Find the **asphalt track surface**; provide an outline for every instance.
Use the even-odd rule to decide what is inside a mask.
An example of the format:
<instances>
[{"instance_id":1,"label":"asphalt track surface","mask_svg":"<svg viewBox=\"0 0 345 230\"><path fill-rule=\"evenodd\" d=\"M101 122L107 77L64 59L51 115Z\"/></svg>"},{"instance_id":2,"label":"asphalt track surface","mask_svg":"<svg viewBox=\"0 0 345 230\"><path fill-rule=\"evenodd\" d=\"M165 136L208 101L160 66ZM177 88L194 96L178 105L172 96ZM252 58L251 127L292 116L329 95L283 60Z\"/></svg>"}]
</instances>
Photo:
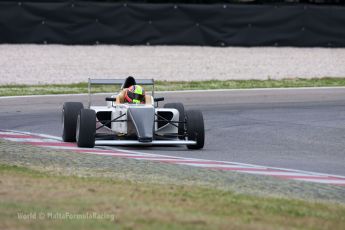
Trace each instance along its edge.
<instances>
[{"instance_id":1,"label":"asphalt track surface","mask_svg":"<svg viewBox=\"0 0 345 230\"><path fill-rule=\"evenodd\" d=\"M120 147L124 149L174 156L190 157L202 159L219 160L253 164L318 172L345 176L345 88L319 88L317 89L289 89L241 90L194 92L157 93L156 96L164 96L166 100L161 105L168 102L184 102L186 109L198 109L202 110L205 122L206 140L204 149L195 151L187 150L185 146L157 147ZM54 96L5 98L0 98L0 129L7 129L47 134L61 136L61 109L64 101L81 101L86 105L88 96L84 95L73 95L63 96ZM96 105L104 105L104 95L95 95L94 100Z\"/></svg>"}]
</instances>

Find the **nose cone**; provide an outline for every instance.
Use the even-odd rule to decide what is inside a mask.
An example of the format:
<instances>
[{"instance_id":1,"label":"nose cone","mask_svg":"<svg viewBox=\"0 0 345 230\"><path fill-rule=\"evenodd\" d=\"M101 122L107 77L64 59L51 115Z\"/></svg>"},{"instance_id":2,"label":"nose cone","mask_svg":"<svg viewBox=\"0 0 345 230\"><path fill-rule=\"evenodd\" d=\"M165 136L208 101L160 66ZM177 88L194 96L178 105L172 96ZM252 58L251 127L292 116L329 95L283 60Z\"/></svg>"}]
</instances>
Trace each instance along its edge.
<instances>
[{"instance_id":1,"label":"nose cone","mask_svg":"<svg viewBox=\"0 0 345 230\"><path fill-rule=\"evenodd\" d=\"M136 133L138 137L139 142L152 142L153 138L154 120L154 107L152 106L135 106L128 108L127 113L129 119L132 123L136 131Z\"/></svg>"}]
</instances>

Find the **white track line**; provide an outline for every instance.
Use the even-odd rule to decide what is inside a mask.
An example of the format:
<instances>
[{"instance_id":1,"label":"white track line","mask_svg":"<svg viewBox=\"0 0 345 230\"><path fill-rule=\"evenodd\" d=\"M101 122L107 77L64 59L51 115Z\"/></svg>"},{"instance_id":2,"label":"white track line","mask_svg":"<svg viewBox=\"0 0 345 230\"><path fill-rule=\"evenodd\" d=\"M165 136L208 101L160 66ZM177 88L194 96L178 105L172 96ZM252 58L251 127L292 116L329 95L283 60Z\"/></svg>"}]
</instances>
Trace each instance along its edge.
<instances>
[{"instance_id":1,"label":"white track line","mask_svg":"<svg viewBox=\"0 0 345 230\"><path fill-rule=\"evenodd\" d=\"M3 139L16 142L36 142L53 143L60 143L60 141L51 139L35 138L3 138Z\"/></svg>"},{"instance_id":2,"label":"white track line","mask_svg":"<svg viewBox=\"0 0 345 230\"><path fill-rule=\"evenodd\" d=\"M345 185L345 180L334 180L322 179L318 179L308 178L302 179L296 178L298 179L293 179L296 180L300 181L313 182L318 183L333 184L341 184Z\"/></svg>"},{"instance_id":3,"label":"white track line","mask_svg":"<svg viewBox=\"0 0 345 230\"><path fill-rule=\"evenodd\" d=\"M262 171L250 171L249 171L244 170L240 172L243 172L251 174L265 175L272 176L292 176L290 177L297 176L307 176L307 175L302 173L288 172L278 172ZM313 177L313 175L308 175L311 177Z\"/></svg>"}]
</instances>

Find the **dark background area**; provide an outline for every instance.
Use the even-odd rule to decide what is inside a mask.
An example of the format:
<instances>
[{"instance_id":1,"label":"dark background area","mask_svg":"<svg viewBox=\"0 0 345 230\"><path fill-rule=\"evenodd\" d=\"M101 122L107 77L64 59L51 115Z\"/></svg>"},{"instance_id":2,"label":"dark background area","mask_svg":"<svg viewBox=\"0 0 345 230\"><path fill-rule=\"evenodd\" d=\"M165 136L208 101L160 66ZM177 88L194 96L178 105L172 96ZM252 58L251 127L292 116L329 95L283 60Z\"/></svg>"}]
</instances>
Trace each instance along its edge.
<instances>
[{"instance_id":1,"label":"dark background area","mask_svg":"<svg viewBox=\"0 0 345 230\"><path fill-rule=\"evenodd\" d=\"M64 1L60 0L50 1L43 0L29 1L6 1L0 0L0 43L21 44L33 43L42 44L105 44L132 45L186 45L209 46L284 46L307 47L345 47L345 8L343 1L330 0L298 1L293 0L277 1L216 1L208 0L176 1L166 3L170 1L146 0L118 1L114 0L94 1Z\"/></svg>"},{"instance_id":2,"label":"dark background area","mask_svg":"<svg viewBox=\"0 0 345 230\"><path fill-rule=\"evenodd\" d=\"M157 3L161 4L168 3L172 3L195 4L210 4L229 3L234 4L232 3L247 4L273 4L282 3L293 4L304 3L315 4L345 4L345 0L95 0L80 0L76 1L74 0L70 0L70 2L85 2L89 1L102 2L130 3ZM0 0L0 2L66 2L66 0L11 0Z\"/></svg>"}]
</instances>

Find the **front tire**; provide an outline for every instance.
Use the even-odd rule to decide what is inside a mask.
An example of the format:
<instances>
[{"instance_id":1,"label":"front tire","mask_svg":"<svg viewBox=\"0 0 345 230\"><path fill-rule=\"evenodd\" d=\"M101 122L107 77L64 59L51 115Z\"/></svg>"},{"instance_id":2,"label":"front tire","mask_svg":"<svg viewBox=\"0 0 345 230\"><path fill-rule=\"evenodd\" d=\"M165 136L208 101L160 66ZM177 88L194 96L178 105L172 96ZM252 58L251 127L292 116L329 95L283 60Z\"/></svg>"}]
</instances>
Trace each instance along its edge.
<instances>
[{"instance_id":1,"label":"front tire","mask_svg":"<svg viewBox=\"0 0 345 230\"><path fill-rule=\"evenodd\" d=\"M93 148L95 145L96 124L96 114L94 110L88 109L81 109L77 119L76 136L77 143L78 147L82 147Z\"/></svg>"},{"instance_id":2,"label":"front tire","mask_svg":"<svg viewBox=\"0 0 345 230\"><path fill-rule=\"evenodd\" d=\"M62 138L64 142L75 142L76 140L76 129L77 117L80 110L84 108L82 103L78 102L66 102L63 104L62 115L62 123L63 129L62 134Z\"/></svg>"},{"instance_id":3,"label":"front tire","mask_svg":"<svg viewBox=\"0 0 345 230\"><path fill-rule=\"evenodd\" d=\"M196 141L196 144L191 145L187 145L188 150L189 149L202 149L204 146L205 135L204 126L204 122L202 113L198 110L187 110L186 113L186 126L188 138L188 140L191 140Z\"/></svg>"},{"instance_id":4,"label":"front tire","mask_svg":"<svg viewBox=\"0 0 345 230\"><path fill-rule=\"evenodd\" d=\"M179 114L178 132L178 138L180 139L184 139L184 123L182 123L185 119L185 112L184 105L181 103L168 103L164 105L164 108L172 108L178 110Z\"/></svg>"}]
</instances>

